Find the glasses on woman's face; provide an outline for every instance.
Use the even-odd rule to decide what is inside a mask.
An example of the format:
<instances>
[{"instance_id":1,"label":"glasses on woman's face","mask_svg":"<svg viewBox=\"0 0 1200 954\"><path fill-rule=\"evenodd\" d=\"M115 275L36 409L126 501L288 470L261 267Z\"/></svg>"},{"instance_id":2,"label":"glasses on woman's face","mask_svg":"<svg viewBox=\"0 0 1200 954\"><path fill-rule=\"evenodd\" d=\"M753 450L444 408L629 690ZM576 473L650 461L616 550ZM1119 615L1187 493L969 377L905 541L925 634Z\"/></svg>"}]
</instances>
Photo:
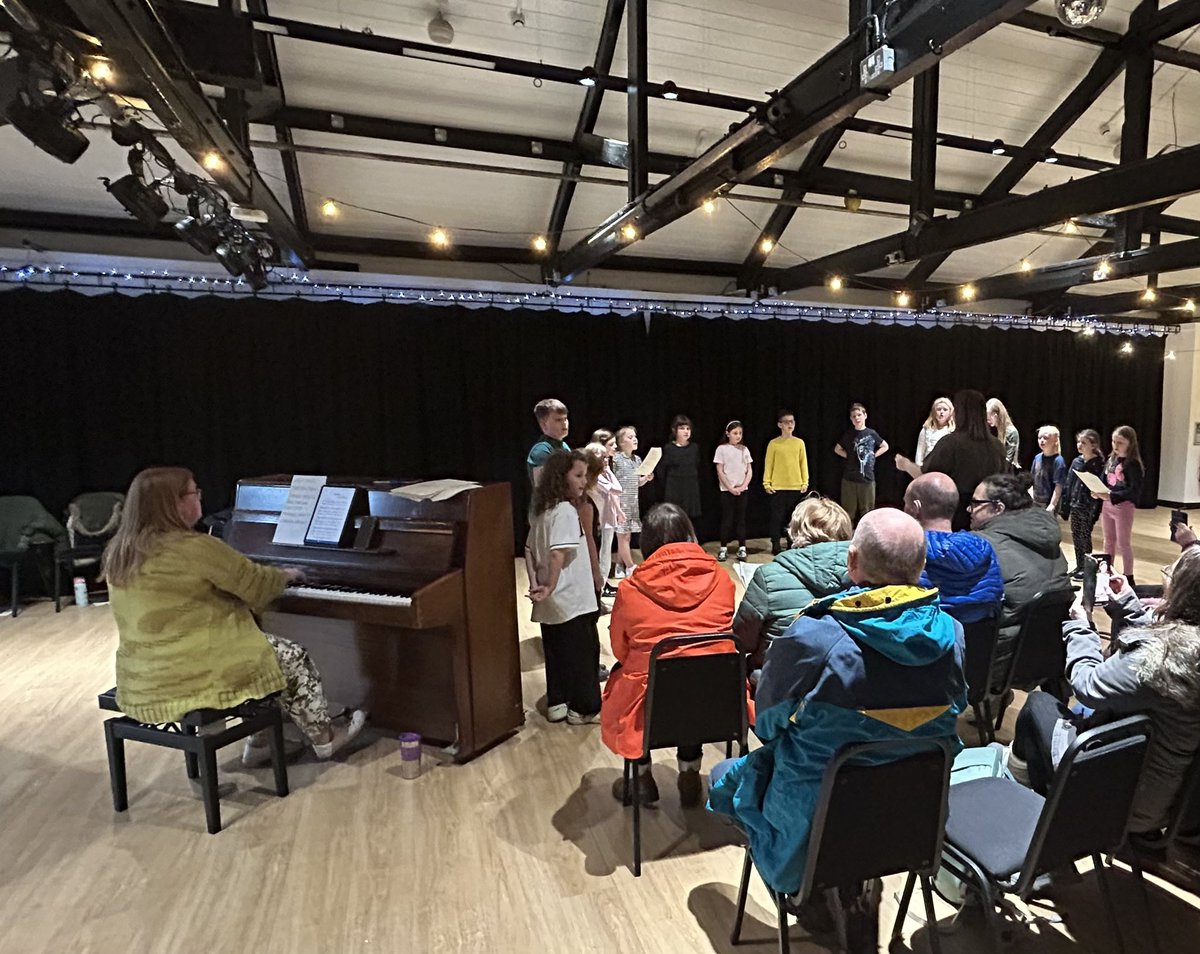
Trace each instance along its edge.
<instances>
[{"instance_id":1,"label":"glasses on woman's face","mask_svg":"<svg viewBox=\"0 0 1200 954\"><path fill-rule=\"evenodd\" d=\"M981 500L972 498L966 508L967 513L972 513L977 509L989 506L995 506L997 501L985 499Z\"/></svg>"},{"instance_id":2,"label":"glasses on woman's face","mask_svg":"<svg viewBox=\"0 0 1200 954\"><path fill-rule=\"evenodd\" d=\"M199 488L195 488L184 492L179 496L184 497L194 495L199 499L203 498L202 497L202 490Z\"/></svg>"}]
</instances>

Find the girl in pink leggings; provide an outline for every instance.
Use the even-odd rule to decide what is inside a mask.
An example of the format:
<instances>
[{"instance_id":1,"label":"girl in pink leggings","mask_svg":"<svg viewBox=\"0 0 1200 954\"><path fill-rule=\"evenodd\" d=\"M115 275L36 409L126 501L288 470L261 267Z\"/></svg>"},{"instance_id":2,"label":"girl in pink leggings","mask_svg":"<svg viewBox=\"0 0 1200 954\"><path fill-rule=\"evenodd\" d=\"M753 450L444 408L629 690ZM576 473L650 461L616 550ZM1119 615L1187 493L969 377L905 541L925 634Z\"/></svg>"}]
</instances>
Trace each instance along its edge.
<instances>
[{"instance_id":1,"label":"girl in pink leggings","mask_svg":"<svg viewBox=\"0 0 1200 954\"><path fill-rule=\"evenodd\" d=\"M1134 564L1131 536L1136 504L1140 497L1144 474L1135 430L1129 426L1121 426L1114 430L1112 437L1112 450L1105 465L1104 480L1109 488L1108 494L1092 494L1102 501L1101 518L1105 552L1115 557L1120 554L1125 576L1132 579Z\"/></svg>"}]
</instances>

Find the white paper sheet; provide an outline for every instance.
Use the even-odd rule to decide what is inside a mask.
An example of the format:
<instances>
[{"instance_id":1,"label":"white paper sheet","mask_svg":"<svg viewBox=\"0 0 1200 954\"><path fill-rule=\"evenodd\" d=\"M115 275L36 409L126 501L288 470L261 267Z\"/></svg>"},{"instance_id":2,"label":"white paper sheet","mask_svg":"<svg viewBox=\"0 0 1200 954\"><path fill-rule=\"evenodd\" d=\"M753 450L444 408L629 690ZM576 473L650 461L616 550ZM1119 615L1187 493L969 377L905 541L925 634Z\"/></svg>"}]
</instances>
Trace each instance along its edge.
<instances>
[{"instance_id":1,"label":"white paper sheet","mask_svg":"<svg viewBox=\"0 0 1200 954\"><path fill-rule=\"evenodd\" d=\"M647 476L653 473L662 455L662 451L660 447L652 447L637 469L638 476Z\"/></svg>"},{"instance_id":2,"label":"white paper sheet","mask_svg":"<svg viewBox=\"0 0 1200 954\"><path fill-rule=\"evenodd\" d=\"M1076 474L1082 481L1089 490L1095 493L1110 494L1112 490L1101 479L1094 474L1080 469Z\"/></svg>"},{"instance_id":3,"label":"white paper sheet","mask_svg":"<svg viewBox=\"0 0 1200 954\"><path fill-rule=\"evenodd\" d=\"M305 539L310 543L330 545L337 545L341 539L355 491L355 487L339 487L325 486L321 490Z\"/></svg>"},{"instance_id":4,"label":"white paper sheet","mask_svg":"<svg viewBox=\"0 0 1200 954\"><path fill-rule=\"evenodd\" d=\"M436 501L442 501L447 500L466 490L478 488L483 485L477 482L453 479L442 479L425 481L393 488L390 493L397 496L419 501L429 500Z\"/></svg>"},{"instance_id":5,"label":"white paper sheet","mask_svg":"<svg viewBox=\"0 0 1200 954\"><path fill-rule=\"evenodd\" d=\"M280 514L272 542L278 545L293 545L302 546L323 486L327 480L327 476L301 475L294 475L284 507Z\"/></svg>"}]
</instances>

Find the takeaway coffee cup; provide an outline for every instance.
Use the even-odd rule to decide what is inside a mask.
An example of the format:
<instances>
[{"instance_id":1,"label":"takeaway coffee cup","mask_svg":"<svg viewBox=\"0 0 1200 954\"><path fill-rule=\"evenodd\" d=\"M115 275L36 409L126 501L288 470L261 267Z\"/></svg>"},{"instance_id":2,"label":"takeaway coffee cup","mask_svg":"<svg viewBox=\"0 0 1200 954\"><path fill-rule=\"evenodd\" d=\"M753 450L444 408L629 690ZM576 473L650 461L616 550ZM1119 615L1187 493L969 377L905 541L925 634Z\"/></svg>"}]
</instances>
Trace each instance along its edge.
<instances>
[{"instance_id":1,"label":"takeaway coffee cup","mask_svg":"<svg viewBox=\"0 0 1200 954\"><path fill-rule=\"evenodd\" d=\"M406 779L414 779L420 776L422 752L421 745L421 736L416 733L405 732L399 735L401 755L401 776Z\"/></svg>"}]
</instances>

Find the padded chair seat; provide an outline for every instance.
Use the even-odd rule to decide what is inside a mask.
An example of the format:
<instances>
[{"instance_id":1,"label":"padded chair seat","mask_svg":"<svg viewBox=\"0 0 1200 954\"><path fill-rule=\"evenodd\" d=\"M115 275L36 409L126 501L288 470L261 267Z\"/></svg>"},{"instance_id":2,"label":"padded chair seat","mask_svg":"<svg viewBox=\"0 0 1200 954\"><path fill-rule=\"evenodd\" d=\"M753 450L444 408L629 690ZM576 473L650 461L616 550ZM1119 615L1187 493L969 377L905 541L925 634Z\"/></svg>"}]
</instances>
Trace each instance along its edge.
<instances>
[{"instance_id":1,"label":"padded chair seat","mask_svg":"<svg viewBox=\"0 0 1200 954\"><path fill-rule=\"evenodd\" d=\"M1002 778L983 778L951 786L949 796L949 813L946 828L946 840L976 862L991 879L1002 881L1019 871L1024 863L1045 802L1042 796L1016 782Z\"/></svg>"}]
</instances>

